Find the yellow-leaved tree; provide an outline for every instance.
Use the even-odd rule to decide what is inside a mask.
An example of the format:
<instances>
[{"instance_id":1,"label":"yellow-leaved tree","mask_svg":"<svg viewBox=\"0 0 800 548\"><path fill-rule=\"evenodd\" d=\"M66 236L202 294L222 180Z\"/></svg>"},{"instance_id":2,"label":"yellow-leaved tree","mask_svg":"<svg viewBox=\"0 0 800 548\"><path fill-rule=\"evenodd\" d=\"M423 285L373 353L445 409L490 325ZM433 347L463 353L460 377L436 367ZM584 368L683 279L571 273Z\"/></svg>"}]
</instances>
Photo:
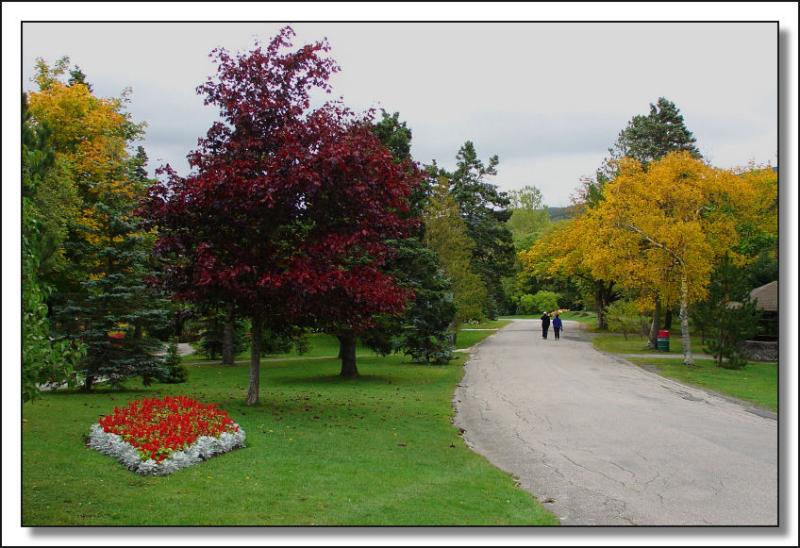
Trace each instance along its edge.
<instances>
[{"instance_id":1,"label":"yellow-leaved tree","mask_svg":"<svg viewBox=\"0 0 800 548\"><path fill-rule=\"evenodd\" d=\"M619 161L619 175L604 187L602 203L585 213L587 232L576 235L586 242L581 247L583 265L592 272L617 280L623 287L637 290L645 297L657 298L668 305L679 303L684 364L693 364L687 309L691 303L703 299L715 264L726 253L736 258L735 247L739 241L737 230L737 217L753 210L757 202L755 188L748 180L728 170L716 169L684 152L676 152L650 164L646 169L636 161L626 158Z\"/></svg>"},{"instance_id":2,"label":"yellow-leaved tree","mask_svg":"<svg viewBox=\"0 0 800 548\"><path fill-rule=\"evenodd\" d=\"M453 298L456 308L455 320L456 326L466 321L483 319L482 307L487 295L487 289L481 277L473 270L470 260L475 244L468 234L466 224L461 216L458 204L451 195L449 181L444 177L440 177L423 216L425 227L425 244L436 252L445 273L452 283Z\"/></svg>"},{"instance_id":3,"label":"yellow-leaved tree","mask_svg":"<svg viewBox=\"0 0 800 548\"><path fill-rule=\"evenodd\" d=\"M64 57L50 67L42 58L37 60L34 80L39 89L27 95L30 114L35 122L49 129L49 141L55 153L56 160L69 174L77 194L78 212L70 227L70 248L76 250L69 259L73 270L70 277L74 281L84 279L88 269L94 277L103 272L101 255L103 249L118 243L119 237L111 235L110 225L115 222L112 210L125 221L130 215L120 212L131 211L149 183L131 178L131 159L128 149L129 143L143 134L144 124L131 122L130 115L124 111L127 91L119 98L103 98L95 96L88 84L72 80L65 81L70 59Z\"/></svg>"},{"instance_id":4,"label":"yellow-leaved tree","mask_svg":"<svg viewBox=\"0 0 800 548\"><path fill-rule=\"evenodd\" d=\"M598 230L593 224L597 220L584 213L573 219L557 223L528 250L518 253L524 271L539 278L550 279L569 279L590 290L594 298L599 329L607 329L606 310L616 294L616 286L615 279L609 269L600 264L591 265L585 260L592 250L588 249L596 243L593 235Z\"/></svg>"}]
</instances>

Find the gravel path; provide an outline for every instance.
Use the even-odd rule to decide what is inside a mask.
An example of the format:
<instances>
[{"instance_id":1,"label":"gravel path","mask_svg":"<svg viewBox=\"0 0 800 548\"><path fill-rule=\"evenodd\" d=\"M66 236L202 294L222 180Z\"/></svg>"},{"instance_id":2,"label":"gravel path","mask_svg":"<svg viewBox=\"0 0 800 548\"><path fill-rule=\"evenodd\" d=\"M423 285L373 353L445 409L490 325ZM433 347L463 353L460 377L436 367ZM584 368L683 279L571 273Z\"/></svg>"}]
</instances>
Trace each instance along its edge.
<instances>
[{"instance_id":1,"label":"gravel path","mask_svg":"<svg viewBox=\"0 0 800 548\"><path fill-rule=\"evenodd\" d=\"M499 467L518 477L521 487L531 491L567 525L774 525L777 521L777 423L736 402L675 382L634 366L621 359L594 350L577 322L567 322L560 341L541 339L538 321L515 321L479 345L467 365L465 376L455 395L456 425L464 429L465 441Z\"/></svg>"}]
</instances>

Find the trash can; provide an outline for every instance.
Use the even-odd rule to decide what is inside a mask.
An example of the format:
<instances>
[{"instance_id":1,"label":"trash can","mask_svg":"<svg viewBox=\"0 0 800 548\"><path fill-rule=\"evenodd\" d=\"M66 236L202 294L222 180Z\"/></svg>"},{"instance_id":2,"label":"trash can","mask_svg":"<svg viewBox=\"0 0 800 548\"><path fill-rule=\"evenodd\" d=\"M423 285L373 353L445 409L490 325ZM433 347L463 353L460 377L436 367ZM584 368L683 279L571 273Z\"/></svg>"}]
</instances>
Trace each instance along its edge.
<instances>
[{"instance_id":1,"label":"trash can","mask_svg":"<svg viewBox=\"0 0 800 548\"><path fill-rule=\"evenodd\" d=\"M657 350L664 352L669 352L670 335L668 330L659 330L657 336Z\"/></svg>"}]
</instances>

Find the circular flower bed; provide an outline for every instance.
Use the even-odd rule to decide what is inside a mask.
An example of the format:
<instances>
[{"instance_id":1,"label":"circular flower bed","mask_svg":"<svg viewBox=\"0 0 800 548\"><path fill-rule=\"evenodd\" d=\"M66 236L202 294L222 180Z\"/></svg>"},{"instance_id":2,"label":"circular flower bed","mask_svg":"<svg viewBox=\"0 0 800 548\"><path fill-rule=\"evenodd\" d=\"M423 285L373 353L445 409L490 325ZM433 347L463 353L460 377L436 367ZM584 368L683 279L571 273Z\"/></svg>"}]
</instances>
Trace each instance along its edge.
<instances>
[{"instance_id":1,"label":"circular flower bed","mask_svg":"<svg viewBox=\"0 0 800 548\"><path fill-rule=\"evenodd\" d=\"M153 398L134 401L124 408L115 408L113 413L103 417L91 428L88 445L103 453L114 457L131 470L144 475L164 475L244 445L245 433L225 412L217 408L215 404L203 404L184 396Z\"/></svg>"}]
</instances>

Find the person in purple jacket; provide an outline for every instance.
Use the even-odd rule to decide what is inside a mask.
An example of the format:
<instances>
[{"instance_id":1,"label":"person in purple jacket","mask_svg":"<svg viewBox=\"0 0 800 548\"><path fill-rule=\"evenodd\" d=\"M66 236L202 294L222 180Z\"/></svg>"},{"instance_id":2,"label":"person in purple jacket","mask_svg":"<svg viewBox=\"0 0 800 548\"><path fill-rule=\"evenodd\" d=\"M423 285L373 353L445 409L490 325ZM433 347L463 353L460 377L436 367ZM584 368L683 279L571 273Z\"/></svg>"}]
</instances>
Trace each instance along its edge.
<instances>
[{"instance_id":1,"label":"person in purple jacket","mask_svg":"<svg viewBox=\"0 0 800 548\"><path fill-rule=\"evenodd\" d=\"M558 341L560 338L560 333L563 328L563 324L560 318L558 313L556 313L552 321L552 325L554 333L554 338Z\"/></svg>"}]
</instances>

